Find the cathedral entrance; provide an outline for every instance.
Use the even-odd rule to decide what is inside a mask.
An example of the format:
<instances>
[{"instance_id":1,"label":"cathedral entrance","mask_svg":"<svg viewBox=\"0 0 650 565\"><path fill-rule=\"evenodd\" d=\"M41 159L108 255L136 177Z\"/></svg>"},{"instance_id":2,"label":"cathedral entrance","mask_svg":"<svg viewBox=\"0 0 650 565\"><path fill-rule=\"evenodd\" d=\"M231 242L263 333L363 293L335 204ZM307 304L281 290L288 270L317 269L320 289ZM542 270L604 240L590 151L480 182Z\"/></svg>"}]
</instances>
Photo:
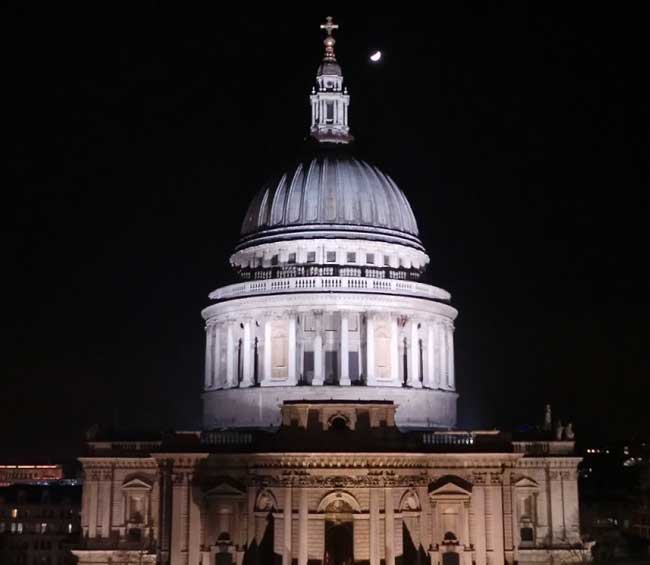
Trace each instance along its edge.
<instances>
[{"instance_id":1,"label":"cathedral entrance","mask_svg":"<svg viewBox=\"0 0 650 565\"><path fill-rule=\"evenodd\" d=\"M325 552L323 565L353 565L353 529L351 521L342 522L336 521L326 520L325 525Z\"/></svg>"}]
</instances>

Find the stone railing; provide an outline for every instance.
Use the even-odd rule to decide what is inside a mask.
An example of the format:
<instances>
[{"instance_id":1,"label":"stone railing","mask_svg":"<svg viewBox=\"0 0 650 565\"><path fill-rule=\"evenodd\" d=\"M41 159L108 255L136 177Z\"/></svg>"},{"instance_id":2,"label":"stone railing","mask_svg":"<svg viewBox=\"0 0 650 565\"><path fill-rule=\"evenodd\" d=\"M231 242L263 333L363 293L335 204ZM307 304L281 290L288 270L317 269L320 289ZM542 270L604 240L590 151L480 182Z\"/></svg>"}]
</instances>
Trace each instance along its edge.
<instances>
[{"instance_id":1,"label":"stone railing","mask_svg":"<svg viewBox=\"0 0 650 565\"><path fill-rule=\"evenodd\" d=\"M220 288L212 292L209 297L214 300L223 300L248 296L282 293L330 292L380 293L411 296L446 301L450 301L450 294L446 291L434 286L412 281L384 279L374 279L358 277L307 277L263 280L242 282Z\"/></svg>"},{"instance_id":2,"label":"stone railing","mask_svg":"<svg viewBox=\"0 0 650 565\"><path fill-rule=\"evenodd\" d=\"M563 441L517 441L513 442L514 451L518 453L524 453L530 456L565 455L571 455L574 453L575 443L574 441Z\"/></svg>"}]
</instances>

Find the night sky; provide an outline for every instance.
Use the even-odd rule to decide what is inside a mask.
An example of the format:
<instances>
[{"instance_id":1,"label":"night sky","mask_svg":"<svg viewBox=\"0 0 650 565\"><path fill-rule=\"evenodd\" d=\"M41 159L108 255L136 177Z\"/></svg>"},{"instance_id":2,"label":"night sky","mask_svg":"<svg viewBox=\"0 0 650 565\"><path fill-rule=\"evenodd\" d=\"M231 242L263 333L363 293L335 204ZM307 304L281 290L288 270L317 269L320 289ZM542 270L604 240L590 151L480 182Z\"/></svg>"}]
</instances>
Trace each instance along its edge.
<instances>
[{"instance_id":1,"label":"night sky","mask_svg":"<svg viewBox=\"0 0 650 565\"><path fill-rule=\"evenodd\" d=\"M0 458L22 453L61 456L74 450L93 422L125 429L198 428L204 353L202 310L212 289L234 280L227 263L249 201L268 175L294 158L305 137L309 119L308 97L322 53L322 11L207 12L207 3L133 2L72 9L55 2L48 8L10 9L4 58L6 174L3 184L3 327L0 397ZM551 402L555 416L574 421L578 438L628 438L650 430L650 287L647 274L648 232L648 36L641 13L601 11L592 2L583 9L516 2L506 7L428 7L434 13L367 11L362 16L328 4L340 28L336 52L352 97L350 118L359 156L374 162L393 177L411 202L431 261L427 280L450 291L460 314L455 327L460 425L507 429L541 420L545 402ZM377 47L385 52L383 63L371 66L367 57Z\"/></svg>"}]
</instances>

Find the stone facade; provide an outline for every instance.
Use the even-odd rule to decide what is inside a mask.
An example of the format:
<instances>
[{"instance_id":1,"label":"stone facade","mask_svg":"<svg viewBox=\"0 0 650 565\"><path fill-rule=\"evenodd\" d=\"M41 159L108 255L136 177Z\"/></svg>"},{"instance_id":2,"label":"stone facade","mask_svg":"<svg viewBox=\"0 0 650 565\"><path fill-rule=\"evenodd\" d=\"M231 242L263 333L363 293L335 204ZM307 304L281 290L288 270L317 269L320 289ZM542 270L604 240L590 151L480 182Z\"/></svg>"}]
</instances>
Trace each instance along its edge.
<instances>
[{"instance_id":1,"label":"stone facade","mask_svg":"<svg viewBox=\"0 0 650 565\"><path fill-rule=\"evenodd\" d=\"M216 563L339 563L326 557L345 550L348 536L352 562L372 565L402 563L483 565L570 560L585 553L580 539L577 482L577 458L571 456L573 442L515 442L499 432L401 432L394 426L395 406L390 403L297 403L284 404L281 428L275 433L235 431L177 435L155 443L93 443L89 456L81 459L86 473L81 521L87 547L76 552L81 564L116 562L117 553L129 563L141 560L178 565L212 565ZM289 449L277 452L277 445L286 445ZM329 530L338 530L338 537L328 535Z\"/></svg>"}]
</instances>

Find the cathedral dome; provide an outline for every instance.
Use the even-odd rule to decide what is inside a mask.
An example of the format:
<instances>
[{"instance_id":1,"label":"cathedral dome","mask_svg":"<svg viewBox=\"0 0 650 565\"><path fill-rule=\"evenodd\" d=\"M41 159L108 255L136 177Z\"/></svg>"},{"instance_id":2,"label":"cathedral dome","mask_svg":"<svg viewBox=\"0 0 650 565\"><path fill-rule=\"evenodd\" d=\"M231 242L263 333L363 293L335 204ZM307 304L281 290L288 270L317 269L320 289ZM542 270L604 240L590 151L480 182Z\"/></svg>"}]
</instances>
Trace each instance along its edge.
<instances>
[{"instance_id":1,"label":"cathedral dome","mask_svg":"<svg viewBox=\"0 0 650 565\"><path fill-rule=\"evenodd\" d=\"M284 232L292 233L327 230L345 238L345 231L366 232L372 237L383 234L404 239L407 244L420 247L417 224L411 208L405 196L392 179L376 167L356 158L345 152L321 150L317 153L299 160L286 171L273 177L255 196L248 209L241 228L242 241L248 241L271 231L276 234Z\"/></svg>"}]
</instances>

